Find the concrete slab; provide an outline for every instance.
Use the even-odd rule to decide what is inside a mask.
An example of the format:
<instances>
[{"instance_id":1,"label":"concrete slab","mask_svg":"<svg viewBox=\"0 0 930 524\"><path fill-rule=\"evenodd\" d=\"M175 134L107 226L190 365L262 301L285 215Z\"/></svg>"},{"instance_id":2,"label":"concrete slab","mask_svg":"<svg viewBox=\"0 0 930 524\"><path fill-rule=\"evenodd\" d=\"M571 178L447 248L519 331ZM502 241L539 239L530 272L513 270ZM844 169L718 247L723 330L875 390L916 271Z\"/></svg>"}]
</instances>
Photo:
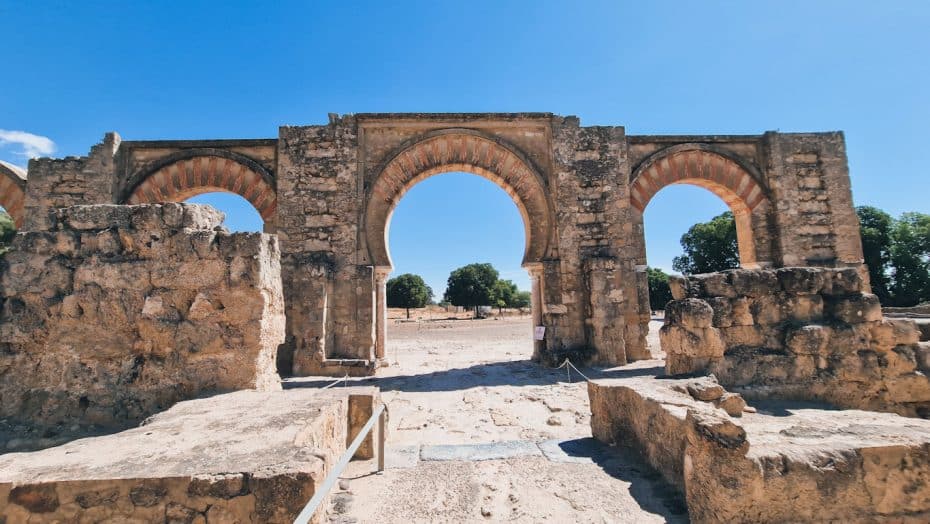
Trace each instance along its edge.
<instances>
[{"instance_id":1,"label":"concrete slab","mask_svg":"<svg viewBox=\"0 0 930 524\"><path fill-rule=\"evenodd\" d=\"M526 441L505 441L488 443L453 445L439 445L423 446L420 453L421 460L428 461L473 461L496 460L518 457L541 456L542 452L535 443Z\"/></svg>"},{"instance_id":2,"label":"concrete slab","mask_svg":"<svg viewBox=\"0 0 930 524\"><path fill-rule=\"evenodd\" d=\"M570 440L552 439L536 443L544 455L550 462L565 463L590 464L595 463L602 459L608 458L606 446L593 438L584 438Z\"/></svg>"},{"instance_id":3,"label":"concrete slab","mask_svg":"<svg viewBox=\"0 0 930 524\"><path fill-rule=\"evenodd\" d=\"M415 468L419 462L420 456L420 445L409 445L407 446L401 446L387 447L385 451L385 469L406 469Z\"/></svg>"}]
</instances>

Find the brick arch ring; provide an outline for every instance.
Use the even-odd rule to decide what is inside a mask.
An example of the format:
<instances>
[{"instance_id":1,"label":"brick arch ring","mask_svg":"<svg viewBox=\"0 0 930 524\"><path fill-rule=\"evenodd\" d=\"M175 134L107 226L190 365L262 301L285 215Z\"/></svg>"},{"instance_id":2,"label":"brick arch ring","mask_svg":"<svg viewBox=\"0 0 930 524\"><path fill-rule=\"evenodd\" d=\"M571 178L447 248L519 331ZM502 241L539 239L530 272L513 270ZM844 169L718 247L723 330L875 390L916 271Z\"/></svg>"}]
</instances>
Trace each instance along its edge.
<instances>
[{"instance_id":1,"label":"brick arch ring","mask_svg":"<svg viewBox=\"0 0 930 524\"><path fill-rule=\"evenodd\" d=\"M24 217L24 209L25 191L27 176L25 171L13 165L0 161L0 203L7 212L13 219L16 227L21 228Z\"/></svg>"},{"instance_id":2,"label":"brick arch ring","mask_svg":"<svg viewBox=\"0 0 930 524\"><path fill-rule=\"evenodd\" d=\"M675 184L689 184L707 189L722 199L733 213L736 223L741 267L754 267L759 264L753 232L753 215L767 206L769 202L768 192L750 167L724 154L701 144L681 144L657 152L642 162L631 175L630 198L632 207L642 213L655 194L665 187Z\"/></svg>"},{"instance_id":3,"label":"brick arch ring","mask_svg":"<svg viewBox=\"0 0 930 524\"><path fill-rule=\"evenodd\" d=\"M365 215L365 236L372 264L377 267L392 267L387 241L391 216L397 204L405 193L419 182L437 174L461 171L481 176L495 183L511 197L521 214L525 226L526 242L523 260L523 266L541 261L546 257L554 222L545 182L529 161L517 150L499 139L467 129L449 129L429 134L403 146L378 170L368 191Z\"/></svg>"},{"instance_id":4,"label":"brick arch ring","mask_svg":"<svg viewBox=\"0 0 930 524\"><path fill-rule=\"evenodd\" d=\"M165 157L134 175L126 186L122 201L129 204L164 202L180 202L200 194L217 191L233 193L241 196L251 203L267 224L273 223L276 211L276 186L274 176L265 168L250 158L227 150L202 148L182 151Z\"/></svg>"}]
</instances>

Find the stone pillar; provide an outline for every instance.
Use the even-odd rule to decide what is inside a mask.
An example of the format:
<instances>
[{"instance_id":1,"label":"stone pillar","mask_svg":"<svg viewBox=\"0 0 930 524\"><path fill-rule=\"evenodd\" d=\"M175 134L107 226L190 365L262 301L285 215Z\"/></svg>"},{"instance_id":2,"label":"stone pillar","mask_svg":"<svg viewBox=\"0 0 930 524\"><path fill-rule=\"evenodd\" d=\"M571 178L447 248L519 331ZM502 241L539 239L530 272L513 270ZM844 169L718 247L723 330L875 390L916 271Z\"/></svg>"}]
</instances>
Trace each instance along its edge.
<instances>
[{"instance_id":1,"label":"stone pillar","mask_svg":"<svg viewBox=\"0 0 930 524\"><path fill-rule=\"evenodd\" d=\"M535 336L535 330L537 326L543 326L542 312L543 302L542 283L543 267L541 263L529 264L524 266L529 273L531 282L531 305L533 337L533 353L532 360L538 361L542 352L545 350L545 339L541 340L537 340Z\"/></svg>"},{"instance_id":2,"label":"stone pillar","mask_svg":"<svg viewBox=\"0 0 930 524\"><path fill-rule=\"evenodd\" d=\"M375 267L375 299L376 303L375 332L375 358L379 363L385 359L387 315L386 292L386 283L392 268L388 267Z\"/></svg>"},{"instance_id":3,"label":"stone pillar","mask_svg":"<svg viewBox=\"0 0 930 524\"><path fill-rule=\"evenodd\" d=\"M588 295L586 322L587 345L597 351L593 359L598 363L608 365L625 365L628 361L626 351L624 333L625 328L623 307L626 299L621 282L621 269L616 259L603 257L589 259L585 261L586 284Z\"/></svg>"}]
</instances>

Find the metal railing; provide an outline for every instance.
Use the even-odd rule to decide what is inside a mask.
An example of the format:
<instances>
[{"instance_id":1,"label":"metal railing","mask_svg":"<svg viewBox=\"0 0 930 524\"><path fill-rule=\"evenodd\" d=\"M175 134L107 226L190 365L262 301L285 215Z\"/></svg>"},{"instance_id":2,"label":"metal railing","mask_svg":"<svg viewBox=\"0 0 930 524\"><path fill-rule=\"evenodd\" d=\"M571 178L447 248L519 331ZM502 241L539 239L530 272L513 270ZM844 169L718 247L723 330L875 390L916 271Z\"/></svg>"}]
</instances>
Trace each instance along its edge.
<instances>
[{"instance_id":1,"label":"metal railing","mask_svg":"<svg viewBox=\"0 0 930 524\"><path fill-rule=\"evenodd\" d=\"M294 520L294 524L307 524L315 513L324 499L329 493L345 468L377 421L379 425L379 432L377 458L378 464L378 472L384 471L386 417L385 406L382 402L374 411L369 419L333 468L321 486L315 489L314 495Z\"/></svg>"}]
</instances>

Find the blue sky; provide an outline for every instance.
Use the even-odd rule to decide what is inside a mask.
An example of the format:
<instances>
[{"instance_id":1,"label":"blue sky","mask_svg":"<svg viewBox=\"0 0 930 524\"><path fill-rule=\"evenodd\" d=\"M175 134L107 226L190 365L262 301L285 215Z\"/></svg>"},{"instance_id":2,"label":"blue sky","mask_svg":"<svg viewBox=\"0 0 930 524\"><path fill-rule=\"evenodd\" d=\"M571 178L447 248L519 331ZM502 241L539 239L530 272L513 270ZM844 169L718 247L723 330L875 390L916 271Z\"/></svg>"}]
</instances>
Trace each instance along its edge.
<instances>
[{"instance_id":1,"label":"blue sky","mask_svg":"<svg viewBox=\"0 0 930 524\"><path fill-rule=\"evenodd\" d=\"M628 133L760 133L766 131L845 130L856 204L874 204L895 214L910 210L928 212L923 182L928 174L923 161L930 111L930 3L923 1L869 2L842 1L518 2L151 2L23 2L0 0L4 34L0 91L0 159L24 166L28 155L82 155L110 129L129 139L276 137L279 124L325 124L327 113L418 111L547 111L580 116L583 125L625 125ZM528 280L519 267L524 231L515 207L502 191L475 176L439 176L414 188L399 204L389 238L396 271L422 273L439 293L450 269L474 261L490 261L525 288ZM650 264L668 268L679 250L678 238L692 224L725 210L720 200L699 188L675 187L661 191L645 213ZM226 208L246 227L258 227L243 203ZM50 139L51 145L17 131Z\"/></svg>"}]
</instances>

